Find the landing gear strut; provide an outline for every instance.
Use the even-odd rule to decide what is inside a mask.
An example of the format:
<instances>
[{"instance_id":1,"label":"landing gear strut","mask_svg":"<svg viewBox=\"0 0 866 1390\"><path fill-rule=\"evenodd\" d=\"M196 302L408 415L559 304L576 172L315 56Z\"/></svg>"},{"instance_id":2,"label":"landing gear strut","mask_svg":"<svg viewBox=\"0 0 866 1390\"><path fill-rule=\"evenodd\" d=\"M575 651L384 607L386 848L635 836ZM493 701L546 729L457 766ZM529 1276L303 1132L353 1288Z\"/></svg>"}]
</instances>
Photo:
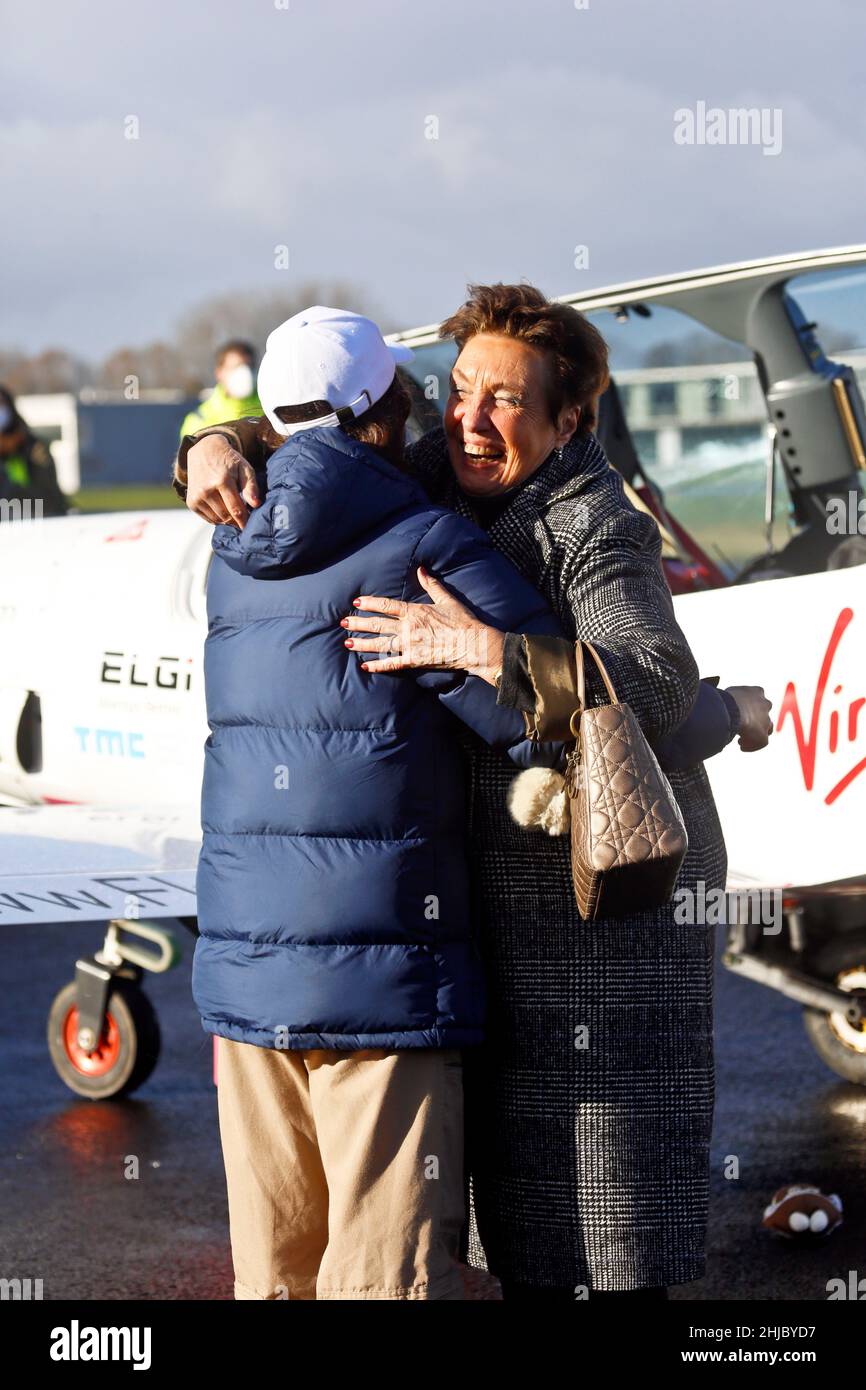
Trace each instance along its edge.
<instances>
[{"instance_id":1,"label":"landing gear strut","mask_svg":"<svg viewBox=\"0 0 866 1390\"><path fill-rule=\"evenodd\" d=\"M110 921L101 951L77 961L75 979L57 993L48 1016L48 1043L52 1062L62 1081L76 1094L98 1101L130 1094L152 1074L160 1053L160 1032L155 1011L139 985L144 971L163 974L180 960L180 950L172 933L164 926L136 920L120 919ZM133 937L149 943L153 950L134 943Z\"/></svg>"}]
</instances>

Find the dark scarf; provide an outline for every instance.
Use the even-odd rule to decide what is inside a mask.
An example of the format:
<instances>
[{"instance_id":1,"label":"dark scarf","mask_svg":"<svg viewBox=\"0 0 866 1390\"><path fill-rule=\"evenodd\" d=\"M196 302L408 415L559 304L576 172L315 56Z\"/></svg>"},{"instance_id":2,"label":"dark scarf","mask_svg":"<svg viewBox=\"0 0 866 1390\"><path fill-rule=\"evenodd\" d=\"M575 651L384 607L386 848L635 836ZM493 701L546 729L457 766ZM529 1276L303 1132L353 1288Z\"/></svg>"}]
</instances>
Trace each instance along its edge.
<instances>
[{"instance_id":1,"label":"dark scarf","mask_svg":"<svg viewBox=\"0 0 866 1390\"><path fill-rule=\"evenodd\" d=\"M444 428L429 431L407 450L407 463L433 501L457 512L485 529L494 545L511 559L530 581L536 582L550 553L550 537L540 518L550 505L579 495L591 480L611 469L605 454L594 434L575 436L563 449L555 449L543 465L522 484L490 499L496 506L487 518L477 512L477 502L459 489L450 462Z\"/></svg>"}]
</instances>

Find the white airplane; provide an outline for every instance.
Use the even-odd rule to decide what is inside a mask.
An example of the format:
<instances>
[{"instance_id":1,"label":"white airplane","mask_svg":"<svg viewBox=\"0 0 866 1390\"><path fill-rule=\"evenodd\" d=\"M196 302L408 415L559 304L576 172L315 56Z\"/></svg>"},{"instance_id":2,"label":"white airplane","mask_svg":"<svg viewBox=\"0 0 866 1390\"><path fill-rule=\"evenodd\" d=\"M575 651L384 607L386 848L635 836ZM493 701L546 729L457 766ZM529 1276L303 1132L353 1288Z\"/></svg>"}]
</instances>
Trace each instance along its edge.
<instances>
[{"instance_id":1,"label":"white airplane","mask_svg":"<svg viewBox=\"0 0 866 1390\"><path fill-rule=\"evenodd\" d=\"M195 872L200 842L198 803L206 722L201 672L207 566L211 555L209 530L179 506L176 512L79 516L4 524L0 533L0 560L4 597L0 602L0 638L5 656L0 684L0 923L12 927L73 920L105 924L102 945L94 955L76 962L75 979L58 993L48 1016L48 1042L55 1069L70 1089L96 1100L131 1092L151 1073L159 1055L159 1029L152 1006L140 986L143 972L161 973L179 960L176 920L195 931Z\"/></svg>"},{"instance_id":2,"label":"white airplane","mask_svg":"<svg viewBox=\"0 0 866 1390\"><path fill-rule=\"evenodd\" d=\"M177 511L84 515L4 525L0 534L0 573L4 575L0 628L5 655L0 692L0 796L28 805L70 801L89 805L138 807L195 806L200 778L202 748L207 732L201 671L206 575L211 552L209 529L178 504Z\"/></svg>"},{"instance_id":3,"label":"white airplane","mask_svg":"<svg viewBox=\"0 0 866 1390\"><path fill-rule=\"evenodd\" d=\"M725 965L800 1002L811 1043L836 1074L866 1085L866 646L866 420L859 382L866 374L866 245L725 267L564 297L596 321L611 345L614 385L603 399L599 433L613 463L659 520L676 611L704 674L766 687L778 729L765 752L745 757L734 744L707 765L729 849L729 898L715 907L728 932ZM138 986L142 969L168 967L175 946L160 919L176 917L192 927L202 753L206 732L201 665L211 529L179 505L175 511L81 516L3 526L0 535L0 641L4 655L0 687L0 821L0 924L76 919L110 923L103 949L83 964L52 1010L52 1054L62 1079L79 1093L101 1098L134 1088L155 1062L154 1019ZM431 325L394 336L415 348L415 432L436 420L454 350ZM147 960L131 938L137 934L158 947Z\"/></svg>"}]
</instances>

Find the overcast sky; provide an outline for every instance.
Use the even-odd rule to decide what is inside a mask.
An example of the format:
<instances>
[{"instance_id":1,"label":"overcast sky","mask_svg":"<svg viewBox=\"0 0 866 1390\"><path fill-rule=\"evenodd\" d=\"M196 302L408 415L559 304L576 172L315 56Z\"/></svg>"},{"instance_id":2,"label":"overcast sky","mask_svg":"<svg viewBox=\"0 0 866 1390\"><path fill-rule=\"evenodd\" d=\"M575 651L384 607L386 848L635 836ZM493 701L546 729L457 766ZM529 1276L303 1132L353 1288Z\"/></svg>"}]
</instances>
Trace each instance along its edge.
<instances>
[{"instance_id":1,"label":"overcast sky","mask_svg":"<svg viewBox=\"0 0 866 1390\"><path fill-rule=\"evenodd\" d=\"M287 0L44 0L5 5L0 109L3 299L0 345L31 350L60 345L92 357L169 334L182 313L214 293L341 278L365 290L393 329L438 319L460 302L468 279L530 279L551 294L716 263L866 240L864 63L866 16L863 0L590 0L583 10L570 0ZM673 112L701 101L714 108L756 107L782 111L782 153L768 157L759 145L677 145ZM574 269L576 245L588 246L589 268ZM278 246L288 247L288 269L274 268ZM138 140L127 139L130 115L138 120Z\"/></svg>"}]
</instances>

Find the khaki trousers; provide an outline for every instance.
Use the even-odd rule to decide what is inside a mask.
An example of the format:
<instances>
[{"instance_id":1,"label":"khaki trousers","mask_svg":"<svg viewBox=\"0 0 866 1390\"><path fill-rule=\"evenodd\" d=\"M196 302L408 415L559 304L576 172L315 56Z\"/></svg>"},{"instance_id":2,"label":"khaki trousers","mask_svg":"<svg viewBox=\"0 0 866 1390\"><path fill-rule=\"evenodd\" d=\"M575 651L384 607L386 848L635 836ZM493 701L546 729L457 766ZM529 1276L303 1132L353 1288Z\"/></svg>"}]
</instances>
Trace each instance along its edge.
<instances>
[{"instance_id":1,"label":"khaki trousers","mask_svg":"<svg viewBox=\"0 0 866 1390\"><path fill-rule=\"evenodd\" d=\"M218 1039L218 1097L220 1132L226 1173L236 1299L408 1300L463 1299L463 1288L456 1257L464 1218L462 1066L459 1050L287 1051Z\"/></svg>"}]
</instances>

